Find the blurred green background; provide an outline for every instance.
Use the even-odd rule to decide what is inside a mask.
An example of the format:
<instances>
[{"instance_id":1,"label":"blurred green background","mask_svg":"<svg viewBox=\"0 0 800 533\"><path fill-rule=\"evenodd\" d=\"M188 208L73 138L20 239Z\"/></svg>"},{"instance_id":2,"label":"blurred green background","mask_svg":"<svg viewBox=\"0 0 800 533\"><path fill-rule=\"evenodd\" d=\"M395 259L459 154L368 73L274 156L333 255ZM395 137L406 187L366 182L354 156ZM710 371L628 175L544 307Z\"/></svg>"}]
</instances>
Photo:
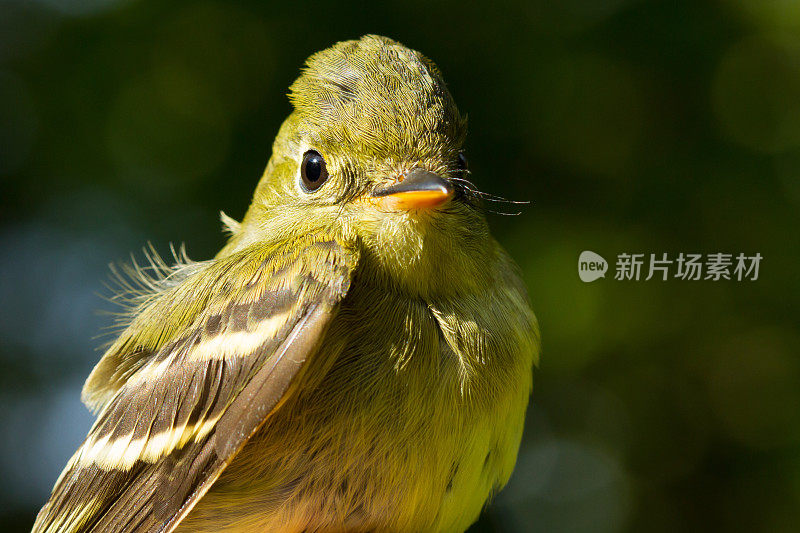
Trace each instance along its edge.
<instances>
[{"instance_id":1,"label":"blurred green background","mask_svg":"<svg viewBox=\"0 0 800 533\"><path fill-rule=\"evenodd\" d=\"M800 275L800 2L789 0L631 0L499 1L486 8L460 2L306 3L120 0L0 0L0 481L0 531L26 531L65 462L87 432L92 419L79 400L80 385L97 359L108 317L100 315L108 262L123 260L150 241L163 253L171 242L186 242L192 259L210 258L223 243L218 210L241 217L269 156L272 139L290 108L285 93L306 56L335 42L369 33L385 34L425 53L439 64L460 107L471 119L467 149L474 180L484 191L532 203L518 216L489 216L494 232L521 265L541 324L544 348L515 477L471 531L534 532L800 531ZM620 253L760 253L764 256L758 281L614 281L613 262ZM594 250L612 263L607 278L583 284L577 276L577 258L582 250Z\"/></svg>"}]
</instances>

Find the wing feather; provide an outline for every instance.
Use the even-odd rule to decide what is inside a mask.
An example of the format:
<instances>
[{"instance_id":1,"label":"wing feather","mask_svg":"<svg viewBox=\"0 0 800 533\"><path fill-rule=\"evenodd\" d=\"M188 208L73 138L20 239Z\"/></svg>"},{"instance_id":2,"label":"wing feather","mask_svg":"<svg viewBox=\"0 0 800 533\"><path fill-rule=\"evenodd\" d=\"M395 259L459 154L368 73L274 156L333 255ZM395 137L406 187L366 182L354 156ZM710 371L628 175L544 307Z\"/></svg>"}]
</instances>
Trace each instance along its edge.
<instances>
[{"instance_id":1,"label":"wing feather","mask_svg":"<svg viewBox=\"0 0 800 533\"><path fill-rule=\"evenodd\" d=\"M122 531L172 532L279 403L307 358L314 355L338 304L347 293L357 256L338 242L309 236L282 249L250 249L208 263L176 285L149 301L94 371L86 387L89 402L104 402L95 425L60 477L50 498L37 517L33 532ZM187 327L172 332L166 325L175 317ZM111 364L121 364L130 370L121 372ZM221 303L219 294L233 294ZM151 323L160 312L160 323Z\"/></svg>"}]
</instances>

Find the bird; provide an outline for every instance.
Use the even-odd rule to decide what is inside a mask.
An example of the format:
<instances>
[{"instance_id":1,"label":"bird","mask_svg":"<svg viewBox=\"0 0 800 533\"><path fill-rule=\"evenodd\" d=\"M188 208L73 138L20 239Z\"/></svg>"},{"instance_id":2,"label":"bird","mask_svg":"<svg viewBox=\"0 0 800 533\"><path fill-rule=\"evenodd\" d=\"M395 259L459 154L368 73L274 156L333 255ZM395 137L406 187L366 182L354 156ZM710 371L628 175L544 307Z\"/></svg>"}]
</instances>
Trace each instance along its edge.
<instances>
[{"instance_id":1,"label":"bird","mask_svg":"<svg viewBox=\"0 0 800 533\"><path fill-rule=\"evenodd\" d=\"M120 298L126 305L119 332L85 382L81 398L97 415L94 425L61 474L33 526L33 532L441 532L465 531L510 477L516 461L540 349L540 330L518 267L490 232L480 192L472 183L464 148L467 126L436 65L424 55L384 36L371 35L338 43L311 56L290 88L291 112L277 133L269 160L242 221L220 214L229 240L211 260L191 261L183 249L168 262L153 252L147 265L131 266L120 273Z\"/></svg>"}]
</instances>

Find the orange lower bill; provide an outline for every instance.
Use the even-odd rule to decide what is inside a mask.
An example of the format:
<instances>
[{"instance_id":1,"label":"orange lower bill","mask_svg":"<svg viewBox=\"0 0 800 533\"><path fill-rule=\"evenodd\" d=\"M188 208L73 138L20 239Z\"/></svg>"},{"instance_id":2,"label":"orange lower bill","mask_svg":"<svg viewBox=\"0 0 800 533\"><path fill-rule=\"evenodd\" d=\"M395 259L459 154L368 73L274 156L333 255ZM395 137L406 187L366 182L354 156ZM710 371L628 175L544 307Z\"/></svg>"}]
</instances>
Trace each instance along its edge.
<instances>
[{"instance_id":1,"label":"orange lower bill","mask_svg":"<svg viewBox=\"0 0 800 533\"><path fill-rule=\"evenodd\" d=\"M438 207L444 204L452 198L452 193L446 193L442 191L406 191L371 199L375 204L390 210L405 210L431 208Z\"/></svg>"}]
</instances>

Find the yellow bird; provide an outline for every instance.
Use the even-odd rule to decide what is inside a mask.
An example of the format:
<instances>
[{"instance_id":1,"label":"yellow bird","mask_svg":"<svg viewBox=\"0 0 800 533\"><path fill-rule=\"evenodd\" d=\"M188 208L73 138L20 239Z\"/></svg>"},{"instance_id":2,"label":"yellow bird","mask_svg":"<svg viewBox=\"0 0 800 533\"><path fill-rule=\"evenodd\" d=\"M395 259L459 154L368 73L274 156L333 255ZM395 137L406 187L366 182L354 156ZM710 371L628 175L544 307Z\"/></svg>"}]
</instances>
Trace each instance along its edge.
<instances>
[{"instance_id":1,"label":"yellow bird","mask_svg":"<svg viewBox=\"0 0 800 533\"><path fill-rule=\"evenodd\" d=\"M423 55L385 37L368 36L338 44L312 56L291 88L293 111L279 130L271 158L241 224L222 214L231 239L214 259L194 263L181 254L172 267L153 256L151 269L133 269L127 282L130 315L125 328L88 377L82 399L100 414L86 439L67 465L34 525L33 532L369 532L461 532L474 522L490 497L506 483L514 467L539 348L538 326L514 262L490 235L478 192L469 181L462 146L467 128L436 66Z\"/></svg>"}]
</instances>

